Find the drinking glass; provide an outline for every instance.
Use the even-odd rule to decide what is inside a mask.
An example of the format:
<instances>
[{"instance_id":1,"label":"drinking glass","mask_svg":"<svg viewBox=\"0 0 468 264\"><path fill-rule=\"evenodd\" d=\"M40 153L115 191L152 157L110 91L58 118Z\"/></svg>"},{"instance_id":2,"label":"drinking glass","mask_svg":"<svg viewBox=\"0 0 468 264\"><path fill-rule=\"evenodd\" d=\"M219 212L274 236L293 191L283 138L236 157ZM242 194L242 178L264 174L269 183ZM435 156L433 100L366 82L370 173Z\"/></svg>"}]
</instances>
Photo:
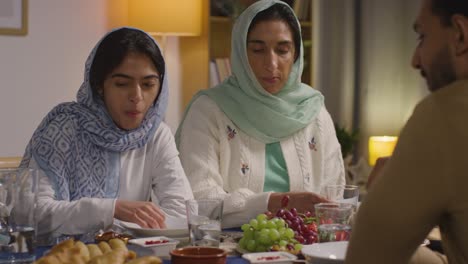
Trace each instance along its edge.
<instances>
[{"instance_id":1,"label":"drinking glass","mask_svg":"<svg viewBox=\"0 0 468 264\"><path fill-rule=\"evenodd\" d=\"M13 169L0 169L0 263L29 263L35 260L36 226L36 221L35 217L38 177L37 170L26 168L15 168Z\"/></svg>"},{"instance_id":2,"label":"drinking glass","mask_svg":"<svg viewBox=\"0 0 468 264\"><path fill-rule=\"evenodd\" d=\"M321 188L321 193L324 197L330 201L334 202L343 203L348 203L354 205L355 208L357 208L359 199L359 187L355 185L326 185Z\"/></svg>"},{"instance_id":3,"label":"drinking glass","mask_svg":"<svg viewBox=\"0 0 468 264\"><path fill-rule=\"evenodd\" d=\"M317 220L318 228L318 232L319 242L344 241L349 240L351 231L351 226L350 221L355 207L351 204L345 203L320 203L315 205L315 215Z\"/></svg>"},{"instance_id":4,"label":"drinking glass","mask_svg":"<svg viewBox=\"0 0 468 264\"><path fill-rule=\"evenodd\" d=\"M219 247L220 241L221 227L223 207L223 200L209 199L202 200L187 200L186 202L187 218L190 235L190 241L191 245L198 246Z\"/></svg>"}]
</instances>

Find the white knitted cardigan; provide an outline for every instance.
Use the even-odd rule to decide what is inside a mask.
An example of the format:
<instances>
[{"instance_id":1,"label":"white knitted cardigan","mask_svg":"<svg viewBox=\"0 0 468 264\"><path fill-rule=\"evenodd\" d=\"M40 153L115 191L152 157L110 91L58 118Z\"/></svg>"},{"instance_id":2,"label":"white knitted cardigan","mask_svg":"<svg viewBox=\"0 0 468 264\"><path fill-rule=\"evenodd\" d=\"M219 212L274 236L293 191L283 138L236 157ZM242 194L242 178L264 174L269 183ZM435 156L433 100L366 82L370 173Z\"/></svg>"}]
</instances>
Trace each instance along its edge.
<instances>
[{"instance_id":1,"label":"white knitted cardigan","mask_svg":"<svg viewBox=\"0 0 468 264\"><path fill-rule=\"evenodd\" d=\"M181 161L194 193L195 198L219 198L224 199L224 206L223 227L237 227L247 222L257 214L266 211L270 193L263 193L265 169L265 144L240 131L210 98L206 96L200 96L192 105L181 128L181 133L179 147ZM291 191L307 191L319 193L321 186L328 184L345 184L345 178L344 169L340 146L337 140L333 123L327 110L323 107L316 119L307 126L290 137L280 142L287 167Z\"/></svg>"}]
</instances>

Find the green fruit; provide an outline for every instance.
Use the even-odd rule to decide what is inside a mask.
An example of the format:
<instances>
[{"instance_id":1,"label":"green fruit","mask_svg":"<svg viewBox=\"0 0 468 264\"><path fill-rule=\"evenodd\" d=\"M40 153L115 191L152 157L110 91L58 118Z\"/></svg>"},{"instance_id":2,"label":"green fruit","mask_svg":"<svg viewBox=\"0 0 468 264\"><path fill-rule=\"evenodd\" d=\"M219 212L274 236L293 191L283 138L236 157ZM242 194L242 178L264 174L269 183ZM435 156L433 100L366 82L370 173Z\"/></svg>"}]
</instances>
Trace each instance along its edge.
<instances>
[{"instance_id":1,"label":"green fruit","mask_svg":"<svg viewBox=\"0 0 468 264\"><path fill-rule=\"evenodd\" d=\"M265 220L267 220L267 215L265 214L259 214L258 216L257 214L256 220L259 222Z\"/></svg>"},{"instance_id":2,"label":"green fruit","mask_svg":"<svg viewBox=\"0 0 468 264\"><path fill-rule=\"evenodd\" d=\"M255 240L250 240L247 242L246 249L249 251L254 252L256 248L257 245Z\"/></svg>"}]
</instances>

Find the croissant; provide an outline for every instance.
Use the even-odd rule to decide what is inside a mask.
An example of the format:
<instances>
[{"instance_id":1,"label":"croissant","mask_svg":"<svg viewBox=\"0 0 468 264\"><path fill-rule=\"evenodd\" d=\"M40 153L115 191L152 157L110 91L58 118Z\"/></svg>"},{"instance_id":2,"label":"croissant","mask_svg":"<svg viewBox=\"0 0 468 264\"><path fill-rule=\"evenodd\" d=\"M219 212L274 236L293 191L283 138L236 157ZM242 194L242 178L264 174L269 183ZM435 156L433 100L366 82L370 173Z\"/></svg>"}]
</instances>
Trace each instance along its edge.
<instances>
[{"instance_id":1,"label":"croissant","mask_svg":"<svg viewBox=\"0 0 468 264\"><path fill-rule=\"evenodd\" d=\"M87 246L82 242L81 241L77 241L74 246L74 248L77 248L79 253L82 257L82 259L86 262L88 262L90 259L90 253Z\"/></svg>"},{"instance_id":2,"label":"croissant","mask_svg":"<svg viewBox=\"0 0 468 264\"><path fill-rule=\"evenodd\" d=\"M101 250L103 254L105 254L112 251L112 250L108 243L106 242L99 242L99 244L98 245Z\"/></svg>"},{"instance_id":3,"label":"croissant","mask_svg":"<svg viewBox=\"0 0 468 264\"><path fill-rule=\"evenodd\" d=\"M136 253L128 249L123 241L120 239L115 238L110 240L107 242L101 242L98 244L90 244L86 245L80 241L76 242L72 239L67 240L60 243L55 246L43 257L34 262L36 264L115 264L127 263L134 264L160 264L163 262L157 257L151 256L136 258Z\"/></svg>"},{"instance_id":4,"label":"croissant","mask_svg":"<svg viewBox=\"0 0 468 264\"><path fill-rule=\"evenodd\" d=\"M130 262L126 262L126 264L162 264L162 262L160 258L153 256L144 256L146 257L142 257L129 261Z\"/></svg>"},{"instance_id":5,"label":"croissant","mask_svg":"<svg viewBox=\"0 0 468 264\"><path fill-rule=\"evenodd\" d=\"M99 245L93 244L88 244L87 247L90 255L90 259L92 259L103 254L101 250L98 246Z\"/></svg>"},{"instance_id":6,"label":"croissant","mask_svg":"<svg viewBox=\"0 0 468 264\"><path fill-rule=\"evenodd\" d=\"M39 264L59 264L61 263L59 259L55 258L57 257L53 255L48 255L41 258L34 263Z\"/></svg>"},{"instance_id":7,"label":"croissant","mask_svg":"<svg viewBox=\"0 0 468 264\"><path fill-rule=\"evenodd\" d=\"M125 250L121 249L115 249L103 255L93 258L90 262L89 260L88 264L121 264L125 262L127 253Z\"/></svg>"},{"instance_id":8,"label":"croissant","mask_svg":"<svg viewBox=\"0 0 468 264\"><path fill-rule=\"evenodd\" d=\"M109 242L110 247L114 250L117 249L124 249L125 251L129 251L128 250L124 242L120 239L114 238L115 239L110 239Z\"/></svg>"}]
</instances>

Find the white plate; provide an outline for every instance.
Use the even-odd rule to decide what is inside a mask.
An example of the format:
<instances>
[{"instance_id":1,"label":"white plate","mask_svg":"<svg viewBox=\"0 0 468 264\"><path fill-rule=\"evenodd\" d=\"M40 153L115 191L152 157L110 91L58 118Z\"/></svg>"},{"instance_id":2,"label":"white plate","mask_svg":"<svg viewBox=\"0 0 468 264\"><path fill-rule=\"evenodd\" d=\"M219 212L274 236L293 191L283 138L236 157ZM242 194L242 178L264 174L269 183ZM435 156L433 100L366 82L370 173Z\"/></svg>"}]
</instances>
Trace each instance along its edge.
<instances>
[{"instance_id":1,"label":"white plate","mask_svg":"<svg viewBox=\"0 0 468 264\"><path fill-rule=\"evenodd\" d=\"M268 252L252 253L244 254L243 253L242 258L249 260L250 264L265 263L284 264L288 264L292 263L292 261L297 259L297 256L294 255L287 252L284 252L278 251L276 252ZM268 259L270 258L276 258L274 259Z\"/></svg>"},{"instance_id":2,"label":"white plate","mask_svg":"<svg viewBox=\"0 0 468 264\"><path fill-rule=\"evenodd\" d=\"M150 249L153 253L154 255L159 256L169 256L170 251L176 248L176 245L179 244L179 241L174 239L169 238L162 236L159 236L155 237L150 237L134 239L129 240L128 243L137 245L141 247ZM147 241L164 241L164 240L168 241L166 243L154 244L146 244Z\"/></svg>"},{"instance_id":3,"label":"white plate","mask_svg":"<svg viewBox=\"0 0 468 264\"><path fill-rule=\"evenodd\" d=\"M159 247L167 245L176 245L180 242L177 240L162 236L157 236L155 237L149 237L134 239L130 239L128 242L128 243L135 244L140 246L149 248L152 247ZM166 243L152 244L146 244L147 241L160 241L160 242L164 241L164 240L168 241Z\"/></svg>"},{"instance_id":4,"label":"white plate","mask_svg":"<svg viewBox=\"0 0 468 264\"><path fill-rule=\"evenodd\" d=\"M159 229L143 228L137 224L128 222L120 221L121 225L126 228L132 231L135 235L140 237L157 236L165 236L171 238L185 238L189 236L189 233L186 218L166 218L166 223L167 229Z\"/></svg>"},{"instance_id":5,"label":"white plate","mask_svg":"<svg viewBox=\"0 0 468 264\"><path fill-rule=\"evenodd\" d=\"M344 261L348 245L348 241L340 241L336 242L317 243L310 245L304 245L301 251L304 256L305 256L306 260L315 264L333 264L344 263Z\"/></svg>"}]
</instances>

